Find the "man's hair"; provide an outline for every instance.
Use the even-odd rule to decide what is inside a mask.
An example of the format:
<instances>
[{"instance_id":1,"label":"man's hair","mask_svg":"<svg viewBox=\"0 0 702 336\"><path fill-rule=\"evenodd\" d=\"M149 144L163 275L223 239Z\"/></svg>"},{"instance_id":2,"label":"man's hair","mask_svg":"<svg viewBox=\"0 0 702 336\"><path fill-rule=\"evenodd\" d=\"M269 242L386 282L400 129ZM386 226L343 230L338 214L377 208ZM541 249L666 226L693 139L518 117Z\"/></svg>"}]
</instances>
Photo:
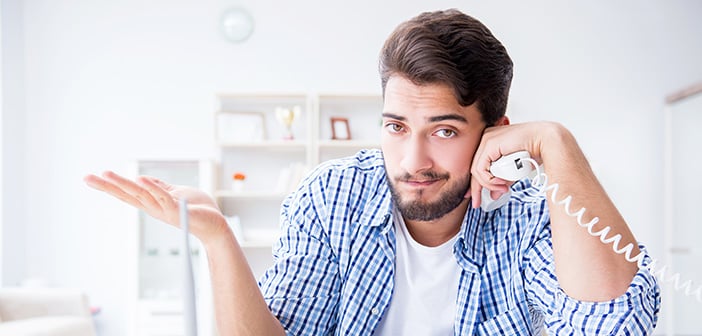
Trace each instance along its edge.
<instances>
[{"instance_id":1,"label":"man's hair","mask_svg":"<svg viewBox=\"0 0 702 336\"><path fill-rule=\"evenodd\" d=\"M442 84L450 86L454 91L455 97L461 106L467 106L477 102L477 108L481 112L483 121L489 126L494 125L505 114L512 77L513 63L504 47L481 22L455 9L423 13L399 25L386 41L381 51L379 65L383 94L389 77L393 75L401 75L417 85Z\"/></svg>"}]
</instances>

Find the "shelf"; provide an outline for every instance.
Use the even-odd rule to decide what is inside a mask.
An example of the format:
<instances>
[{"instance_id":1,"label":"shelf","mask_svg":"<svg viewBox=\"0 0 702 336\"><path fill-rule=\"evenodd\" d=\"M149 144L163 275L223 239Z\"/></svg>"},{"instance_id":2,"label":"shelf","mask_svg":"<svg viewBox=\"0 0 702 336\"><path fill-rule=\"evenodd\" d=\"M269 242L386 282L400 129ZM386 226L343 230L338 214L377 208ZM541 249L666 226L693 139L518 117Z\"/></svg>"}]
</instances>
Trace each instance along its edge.
<instances>
[{"instance_id":1,"label":"shelf","mask_svg":"<svg viewBox=\"0 0 702 336\"><path fill-rule=\"evenodd\" d=\"M675 246L670 248L669 247L669 251L672 255L681 256L696 256L694 257L702 256L702 248L690 247L683 247Z\"/></svg>"},{"instance_id":2,"label":"shelf","mask_svg":"<svg viewBox=\"0 0 702 336\"><path fill-rule=\"evenodd\" d=\"M272 248L273 244L273 240L269 241L240 241L239 243L242 248L264 248L268 249Z\"/></svg>"},{"instance_id":3,"label":"shelf","mask_svg":"<svg viewBox=\"0 0 702 336\"><path fill-rule=\"evenodd\" d=\"M283 101L305 101L309 93L300 92L298 93L287 93L283 94L270 92L271 93L218 93L216 96L220 102L225 101L235 101L239 103L258 104L264 103L277 104Z\"/></svg>"},{"instance_id":4,"label":"shelf","mask_svg":"<svg viewBox=\"0 0 702 336\"><path fill-rule=\"evenodd\" d=\"M367 148L380 148L380 143L372 141L354 140L323 140L319 142L319 148L360 148L358 149Z\"/></svg>"},{"instance_id":5,"label":"shelf","mask_svg":"<svg viewBox=\"0 0 702 336\"><path fill-rule=\"evenodd\" d=\"M242 230L234 228L234 233L237 240L242 248L256 249L258 248L271 249L273 245L280 235L279 229L267 228L269 229L249 229L242 232Z\"/></svg>"},{"instance_id":6,"label":"shelf","mask_svg":"<svg viewBox=\"0 0 702 336\"><path fill-rule=\"evenodd\" d=\"M283 193L273 192L255 192L249 191L241 192L237 192L229 190L218 190L213 193L216 198L240 199L247 200L258 200L265 201L263 200L278 201L283 200L287 195Z\"/></svg>"},{"instance_id":7,"label":"shelf","mask_svg":"<svg viewBox=\"0 0 702 336\"><path fill-rule=\"evenodd\" d=\"M216 145L224 149L230 148L243 149L251 148L249 149L286 150L295 150L304 151L307 145L305 141L295 140L290 141L286 140L269 140L271 141L253 142L220 142Z\"/></svg>"},{"instance_id":8,"label":"shelf","mask_svg":"<svg viewBox=\"0 0 702 336\"><path fill-rule=\"evenodd\" d=\"M182 314L183 310L183 302L181 298L139 298L138 303L141 309L146 309L150 311L154 311L162 313Z\"/></svg>"}]
</instances>

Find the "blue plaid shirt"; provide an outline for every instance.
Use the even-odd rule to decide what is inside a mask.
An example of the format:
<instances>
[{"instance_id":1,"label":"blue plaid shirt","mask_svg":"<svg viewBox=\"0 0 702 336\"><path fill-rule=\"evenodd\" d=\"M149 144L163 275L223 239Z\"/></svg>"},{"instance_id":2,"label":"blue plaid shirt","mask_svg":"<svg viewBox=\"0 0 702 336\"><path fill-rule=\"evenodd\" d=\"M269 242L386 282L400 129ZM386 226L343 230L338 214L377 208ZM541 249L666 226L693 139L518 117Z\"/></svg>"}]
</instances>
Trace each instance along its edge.
<instances>
[{"instance_id":1,"label":"blue plaid shirt","mask_svg":"<svg viewBox=\"0 0 702 336\"><path fill-rule=\"evenodd\" d=\"M261 279L259 285L270 309L290 335L372 335L392 299L394 279L395 239L392 210L393 206L380 150L360 151L353 157L331 161L320 165L283 203L281 211L282 236L274 247L275 263ZM660 302L659 289L654 277L647 271L639 270L625 294L611 301L594 303L578 301L568 297L559 287L554 271L549 215L546 201L526 179L513 185L511 202L501 209L488 213L469 207L453 251L456 261L462 269L457 300L454 335L537 335L544 326L551 335L642 335L651 333L655 325Z\"/></svg>"}]
</instances>

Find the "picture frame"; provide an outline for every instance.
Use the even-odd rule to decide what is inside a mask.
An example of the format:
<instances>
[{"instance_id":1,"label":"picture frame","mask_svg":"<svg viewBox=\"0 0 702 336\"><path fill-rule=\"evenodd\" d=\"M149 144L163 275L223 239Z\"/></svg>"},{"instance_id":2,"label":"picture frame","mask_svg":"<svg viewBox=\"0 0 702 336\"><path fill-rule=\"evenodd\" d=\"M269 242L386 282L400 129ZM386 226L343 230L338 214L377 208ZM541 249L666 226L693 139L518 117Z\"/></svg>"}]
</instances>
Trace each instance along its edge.
<instances>
[{"instance_id":1,"label":"picture frame","mask_svg":"<svg viewBox=\"0 0 702 336\"><path fill-rule=\"evenodd\" d=\"M215 134L217 142L226 143L253 143L262 142L267 139L265 117L264 112L250 111L221 111L216 114L216 121Z\"/></svg>"},{"instance_id":2,"label":"picture frame","mask_svg":"<svg viewBox=\"0 0 702 336\"><path fill-rule=\"evenodd\" d=\"M330 120L331 123L332 137L333 140L351 140L351 135L348 118L338 117L331 117Z\"/></svg>"}]
</instances>

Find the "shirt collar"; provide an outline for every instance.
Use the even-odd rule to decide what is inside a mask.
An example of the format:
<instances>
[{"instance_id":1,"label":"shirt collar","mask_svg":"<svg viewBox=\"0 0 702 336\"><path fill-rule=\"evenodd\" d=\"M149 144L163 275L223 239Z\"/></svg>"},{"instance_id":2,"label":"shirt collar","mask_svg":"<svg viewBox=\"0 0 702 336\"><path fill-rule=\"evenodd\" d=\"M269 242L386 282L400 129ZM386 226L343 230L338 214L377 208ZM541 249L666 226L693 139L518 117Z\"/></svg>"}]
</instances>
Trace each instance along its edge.
<instances>
[{"instance_id":1,"label":"shirt collar","mask_svg":"<svg viewBox=\"0 0 702 336\"><path fill-rule=\"evenodd\" d=\"M382 232L386 233L391 229L393 224L392 219L392 198L384 171L382 175L377 182L378 187L373 195L368 195L369 198L368 203L362 216L360 219L360 223L366 223L371 227L382 227Z\"/></svg>"},{"instance_id":2,"label":"shirt collar","mask_svg":"<svg viewBox=\"0 0 702 336\"><path fill-rule=\"evenodd\" d=\"M489 216L489 213L486 213L479 208L475 209L469 206L463 221L456 244L454 246L454 255L456 255L458 262L466 271L479 272L483 265L484 259L484 253L483 230L485 223Z\"/></svg>"}]
</instances>

